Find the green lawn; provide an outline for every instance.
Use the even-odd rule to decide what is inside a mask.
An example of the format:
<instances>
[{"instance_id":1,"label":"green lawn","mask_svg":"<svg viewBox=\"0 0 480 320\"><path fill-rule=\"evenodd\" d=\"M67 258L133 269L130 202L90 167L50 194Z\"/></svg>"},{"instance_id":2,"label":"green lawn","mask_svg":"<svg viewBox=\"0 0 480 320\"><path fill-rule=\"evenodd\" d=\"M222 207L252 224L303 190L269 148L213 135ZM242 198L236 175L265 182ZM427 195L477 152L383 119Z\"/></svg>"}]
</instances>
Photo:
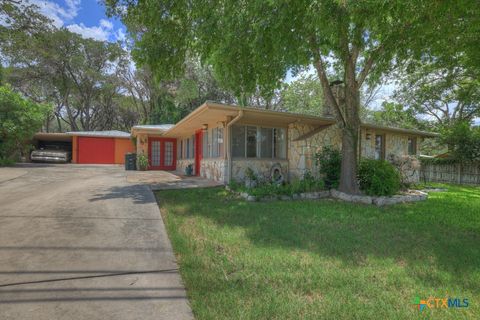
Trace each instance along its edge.
<instances>
[{"instance_id":1,"label":"green lawn","mask_svg":"<svg viewBox=\"0 0 480 320\"><path fill-rule=\"evenodd\" d=\"M480 317L480 188L448 186L448 192L431 193L428 201L383 208L338 202L333 200L253 203L230 196L223 188L161 191L156 195L176 254L193 311L197 319L470 319ZM446 297L469 298L468 308L427 309L420 313L413 304L415 297L425 298L432 297Z\"/></svg>"}]
</instances>

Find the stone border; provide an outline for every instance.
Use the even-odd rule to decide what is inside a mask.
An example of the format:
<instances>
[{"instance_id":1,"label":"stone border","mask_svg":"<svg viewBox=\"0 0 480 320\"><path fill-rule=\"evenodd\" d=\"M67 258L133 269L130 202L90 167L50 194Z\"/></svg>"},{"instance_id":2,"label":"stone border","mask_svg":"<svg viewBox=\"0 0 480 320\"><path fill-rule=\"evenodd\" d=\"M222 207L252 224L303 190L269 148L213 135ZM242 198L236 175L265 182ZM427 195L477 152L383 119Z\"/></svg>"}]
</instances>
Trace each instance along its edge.
<instances>
[{"instance_id":1,"label":"stone border","mask_svg":"<svg viewBox=\"0 0 480 320\"><path fill-rule=\"evenodd\" d=\"M372 204L380 207L381 206L412 202L423 201L428 198L428 194L425 192L417 190L408 190L402 194L391 196L392 197L380 196L352 195L344 193L334 189L327 191L311 192L296 194L291 195L293 196L283 195L274 195L258 198L245 192L236 192L232 190L226 185L227 190L236 194L243 198L247 201L252 202L259 201L263 202L280 200L285 201L308 199L313 200L317 199L330 198L338 199L344 201L365 204Z\"/></svg>"}]
</instances>

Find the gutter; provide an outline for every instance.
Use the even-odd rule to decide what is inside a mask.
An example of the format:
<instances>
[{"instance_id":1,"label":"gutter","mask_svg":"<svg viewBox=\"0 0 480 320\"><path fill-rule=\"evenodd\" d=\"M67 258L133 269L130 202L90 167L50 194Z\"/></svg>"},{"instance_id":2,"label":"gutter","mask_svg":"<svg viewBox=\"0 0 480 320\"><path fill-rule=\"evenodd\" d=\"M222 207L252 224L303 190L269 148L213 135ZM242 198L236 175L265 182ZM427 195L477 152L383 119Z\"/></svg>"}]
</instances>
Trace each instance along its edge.
<instances>
[{"instance_id":1,"label":"gutter","mask_svg":"<svg viewBox=\"0 0 480 320\"><path fill-rule=\"evenodd\" d=\"M226 141L228 143L228 147L225 149L228 150L227 157L228 162L227 163L228 169L227 167L228 173L228 181L224 181L228 183L231 181L232 171L232 157L231 136L231 129L230 131L231 126L240 120L244 115L244 111L240 109L236 117L231 120L226 126L228 138Z\"/></svg>"}]
</instances>

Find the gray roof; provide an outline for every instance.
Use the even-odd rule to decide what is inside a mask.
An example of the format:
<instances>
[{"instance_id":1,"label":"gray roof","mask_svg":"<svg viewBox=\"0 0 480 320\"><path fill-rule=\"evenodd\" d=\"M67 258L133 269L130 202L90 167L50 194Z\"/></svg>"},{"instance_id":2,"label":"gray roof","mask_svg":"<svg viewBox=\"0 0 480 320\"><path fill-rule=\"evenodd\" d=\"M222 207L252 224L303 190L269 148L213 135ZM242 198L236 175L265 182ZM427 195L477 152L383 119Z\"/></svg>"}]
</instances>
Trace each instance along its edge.
<instances>
[{"instance_id":1,"label":"gray roof","mask_svg":"<svg viewBox=\"0 0 480 320\"><path fill-rule=\"evenodd\" d=\"M161 124L157 125L137 125L132 128L137 129L149 129L160 130L164 131L168 130L174 126L174 124Z\"/></svg>"},{"instance_id":2,"label":"gray roof","mask_svg":"<svg viewBox=\"0 0 480 320\"><path fill-rule=\"evenodd\" d=\"M66 134L77 136L97 137L101 137L122 138L130 138L130 133L116 130L110 130L108 131L81 131L67 132Z\"/></svg>"}]
</instances>

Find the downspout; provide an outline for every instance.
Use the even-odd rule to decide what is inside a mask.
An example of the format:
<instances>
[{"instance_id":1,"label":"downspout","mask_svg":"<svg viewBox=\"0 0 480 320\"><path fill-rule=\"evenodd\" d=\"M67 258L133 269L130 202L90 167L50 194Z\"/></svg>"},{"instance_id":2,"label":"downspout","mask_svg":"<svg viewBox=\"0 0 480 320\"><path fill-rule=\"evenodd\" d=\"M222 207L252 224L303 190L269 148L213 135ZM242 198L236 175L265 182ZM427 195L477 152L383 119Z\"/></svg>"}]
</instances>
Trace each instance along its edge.
<instances>
[{"instance_id":1,"label":"downspout","mask_svg":"<svg viewBox=\"0 0 480 320\"><path fill-rule=\"evenodd\" d=\"M229 146L225 149L228 150L227 155L227 160L228 160L227 164L228 168L227 167L228 173L228 181L224 181L228 184L231 180L232 172L232 157L231 136L231 129L230 131L231 126L240 120L244 116L244 112L243 110L239 110L239 112L236 117L231 120L227 125L226 128L227 130L228 138L226 141L228 145Z\"/></svg>"}]
</instances>

